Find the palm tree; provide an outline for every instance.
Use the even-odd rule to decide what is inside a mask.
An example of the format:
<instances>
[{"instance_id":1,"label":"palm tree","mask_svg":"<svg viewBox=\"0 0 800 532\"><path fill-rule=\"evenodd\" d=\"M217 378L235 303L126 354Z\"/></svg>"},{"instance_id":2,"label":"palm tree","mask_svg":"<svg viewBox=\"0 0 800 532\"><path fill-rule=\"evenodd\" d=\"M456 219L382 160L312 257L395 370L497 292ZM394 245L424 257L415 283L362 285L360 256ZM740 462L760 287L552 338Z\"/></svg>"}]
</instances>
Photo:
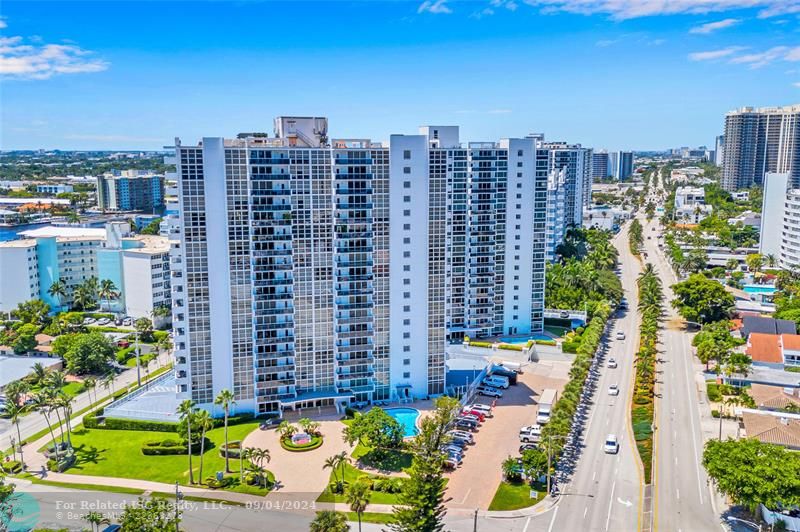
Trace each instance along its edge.
<instances>
[{"instance_id":1,"label":"palm tree","mask_svg":"<svg viewBox=\"0 0 800 532\"><path fill-rule=\"evenodd\" d=\"M338 486L339 482L337 472L336 474L336 469L339 465L338 459L340 455L333 455L333 456L326 458L323 465L323 470L330 468L333 471L335 484Z\"/></svg>"},{"instance_id":2,"label":"palm tree","mask_svg":"<svg viewBox=\"0 0 800 532\"><path fill-rule=\"evenodd\" d=\"M198 428L201 432L200 443L200 454L199 477L199 482L203 483L203 462L205 449L204 445L205 441L206 432L212 428L213 428L213 420L208 411L206 410L201 410L195 414L195 421L197 424Z\"/></svg>"},{"instance_id":3,"label":"palm tree","mask_svg":"<svg viewBox=\"0 0 800 532\"><path fill-rule=\"evenodd\" d=\"M105 299L107 306L107 310L110 310L110 300L119 298L119 293L117 288L115 284L112 280L108 279L103 279L100 283L99 287L98 294L101 300Z\"/></svg>"},{"instance_id":4,"label":"palm tree","mask_svg":"<svg viewBox=\"0 0 800 532\"><path fill-rule=\"evenodd\" d=\"M347 486L344 493L345 500L349 505L351 510L357 514L359 527L359 532L361 532L361 516L365 511L369 503L369 487L363 480L359 480Z\"/></svg>"},{"instance_id":5,"label":"palm tree","mask_svg":"<svg viewBox=\"0 0 800 532\"><path fill-rule=\"evenodd\" d=\"M107 391L110 387L112 398L115 393L114 388L115 375L113 372L109 372L103 376L102 382Z\"/></svg>"},{"instance_id":6,"label":"palm tree","mask_svg":"<svg viewBox=\"0 0 800 532\"><path fill-rule=\"evenodd\" d=\"M37 362L32 367L32 372L33 380L35 384L41 384L47 376L47 369L41 363Z\"/></svg>"},{"instance_id":7,"label":"palm tree","mask_svg":"<svg viewBox=\"0 0 800 532\"><path fill-rule=\"evenodd\" d=\"M267 477L266 470L263 466L263 462L270 463L271 457L269 450L255 447L249 450L249 456L252 464L254 465L261 476L263 481L263 488L266 489L267 485Z\"/></svg>"},{"instance_id":8,"label":"palm tree","mask_svg":"<svg viewBox=\"0 0 800 532\"><path fill-rule=\"evenodd\" d=\"M84 285L78 285L73 292L73 307L81 310L85 310L91 307L94 303L94 299L91 294Z\"/></svg>"},{"instance_id":9,"label":"palm tree","mask_svg":"<svg viewBox=\"0 0 800 532\"><path fill-rule=\"evenodd\" d=\"M318 512L315 518L310 524L310 532L347 532L350 528L346 521L346 517L341 513L331 510L323 510Z\"/></svg>"},{"instance_id":10,"label":"palm tree","mask_svg":"<svg viewBox=\"0 0 800 532\"><path fill-rule=\"evenodd\" d=\"M97 530L99 532L101 526L99 525L110 524L110 519L106 517L102 514L94 511L82 517L91 525L91 530L93 531Z\"/></svg>"},{"instance_id":11,"label":"palm tree","mask_svg":"<svg viewBox=\"0 0 800 532\"><path fill-rule=\"evenodd\" d=\"M16 425L18 435L17 439L20 451L20 461L24 469L25 465L22 447L23 449L23 441L21 437L19 422L20 417L27 411L27 407L24 405L20 406L17 401L6 403L6 414L11 421L12 425Z\"/></svg>"},{"instance_id":12,"label":"palm tree","mask_svg":"<svg viewBox=\"0 0 800 532\"><path fill-rule=\"evenodd\" d=\"M64 425L66 429L67 442L70 448L72 447L71 442L71 422L72 406L71 404L73 399L68 395L64 393L58 393L54 399L54 406L57 408L62 408L64 412Z\"/></svg>"},{"instance_id":13,"label":"palm tree","mask_svg":"<svg viewBox=\"0 0 800 532\"><path fill-rule=\"evenodd\" d=\"M351 463L351 460L346 451L343 451L336 455L337 461L339 465L340 470L341 474L342 482L343 484L345 480L345 473L344 466Z\"/></svg>"},{"instance_id":14,"label":"palm tree","mask_svg":"<svg viewBox=\"0 0 800 532\"><path fill-rule=\"evenodd\" d=\"M48 290L48 294L52 297L56 298L60 307L63 303L64 299L66 299L68 293L66 283L63 279L59 278L51 284Z\"/></svg>"},{"instance_id":15,"label":"palm tree","mask_svg":"<svg viewBox=\"0 0 800 532\"><path fill-rule=\"evenodd\" d=\"M289 439L297 432L297 428L292 424L285 420L278 425L277 431L280 435L282 439Z\"/></svg>"},{"instance_id":16,"label":"palm tree","mask_svg":"<svg viewBox=\"0 0 800 532\"><path fill-rule=\"evenodd\" d=\"M775 267L777 263L777 259L775 255L773 254L767 254L765 258L767 263L770 268L774 268Z\"/></svg>"},{"instance_id":17,"label":"palm tree","mask_svg":"<svg viewBox=\"0 0 800 532\"><path fill-rule=\"evenodd\" d=\"M194 484L193 476L192 455L191 427L194 420L194 410L195 404L191 399L186 399L180 403L177 409L177 412L181 421L185 420L187 428L187 451L189 467L189 478L190 484Z\"/></svg>"},{"instance_id":18,"label":"palm tree","mask_svg":"<svg viewBox=\"0 0 800 532\"><path fill-rule=\"evenodd\" d=\"M41 413L45 419L55 449L56 461L59 461L59 449L49 416L51 409L50 399L45 391L41 391L33 396L33 404L32 402L33 409Z\"/></svg>"},{"instance_id":19,"label":"palm tree","mask_svg":"<svg viewBox=\"0 0 800 532\"><path fill-rule=\"evenodd\" d=\"M85 378L83 382L85 388L86 388L88 395L90 399L90 404L96 403L97 399L96 393L97 379L91 376ZM94 391L94 402L91 398L93 389Z\"/></svg>"},{"instance_id":20,"label":"palm tree","mask_svg":"<svg viewBox=\"0 0 800 532\"><path fill-rule=\"evenodd\" d=\"M224 415L224 433L225 455L225 472L230 473L229 459L228 454L228 420L231 406L235 405L234 395L232 391L228 389L224 389L219 392L213 403L222 407Z\"/></svg>"}]
</instances>

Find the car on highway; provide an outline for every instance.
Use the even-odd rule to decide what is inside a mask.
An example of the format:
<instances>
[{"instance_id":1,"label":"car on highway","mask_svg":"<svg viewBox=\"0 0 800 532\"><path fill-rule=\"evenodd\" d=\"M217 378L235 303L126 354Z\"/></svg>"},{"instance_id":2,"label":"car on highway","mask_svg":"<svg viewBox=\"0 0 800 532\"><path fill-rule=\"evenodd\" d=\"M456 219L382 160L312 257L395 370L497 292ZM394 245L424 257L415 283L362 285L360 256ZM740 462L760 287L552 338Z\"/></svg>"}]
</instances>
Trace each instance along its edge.
<instances>
[{"instance_id":1,"label":"car on highway","mask_svg":"<svg viewBox=\"0 0 800 532\"><path fill-rule=\"evenodd\" d=\"M479 386L477 389L477 393L482 396L499 398L503 396L503 392L494 387L488 386Z\"/></svg>"},{"instance_id":2,"label":"car on highway","mask_svg":"<svg viewBox=\"0 0 800 532\"><path fill-rule=\"evenodd\" d=\"M617 384L613 384L609 386L608 390L608 394L612 396L616 396L619 395L619 387Z\"/></svg>"},{"instance_id":3,"label":"car on highway","mask_svg":"<svg viewBox=\"0 0 800 532\"><path fill-rule=\"evenodd\" d=\"M614 434L609 434L606 439L604 445L604 452L608 454L616 454L619 449L619 444L617 438Z\"/></svg>"},{"instance_id":4,"label":"car on highway","mask_svg":"<svg viewBox=\"0 0 800 532\"><path fill-rule=\"evenodd\" d=\"M616 361L613 357L608 359L607 366L609 368L614 369L618 367L617 361Z\"/></svg>"},{"instance_id":5,"label":"car on highway","mask_svg":"<svg viewBox=\"0 0 800 532\"><path fill-rule=\"evenodd\" d=\"M615 336L617 340L625 340L625 333L621 331L618 331Z\"/></svg>"},{"instance_id":6,"label":"car on highway","mask_svg":"<svg viewBox=\"0 0 800 532\"><path fill-rule=\"evenodd\" d=\"M521 427L519 434L519 438L521 442L526 443L534 443L539 441L541 436L541 426L537 424L533 425Z\"/></svg>"}]
</instances>

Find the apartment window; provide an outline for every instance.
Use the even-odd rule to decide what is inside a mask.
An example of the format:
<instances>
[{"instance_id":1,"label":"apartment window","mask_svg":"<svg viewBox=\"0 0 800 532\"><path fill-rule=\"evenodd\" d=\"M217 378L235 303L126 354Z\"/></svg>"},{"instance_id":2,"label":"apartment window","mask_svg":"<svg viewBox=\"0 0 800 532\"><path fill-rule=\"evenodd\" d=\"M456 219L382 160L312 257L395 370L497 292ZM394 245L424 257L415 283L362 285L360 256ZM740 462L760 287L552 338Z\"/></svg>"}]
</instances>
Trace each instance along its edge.
<instances>
[{"instance_id":1,"label":"apartment window","mask_svg":"<svg viewBox=\"0 0 800 532\"><path fill-rule=\"evenodd\" d=\"M515 290L519 290L519 286L518 285L514 285L513 289Z\"/></svg>"},{"instance_id":2,"label":"apartment window","mask_svg":"<svg viewBox=\"0 0 800 532\"><path fill-rule=\"evenodd\" d=\"M411 182L409 181L404 181L403 183L403 187L407 189L410 188L411 188Z\"/></svg>"},{"instance_id":3,"label":"apartment window","mask_svg":"<svg viewBox=\"0 0 800 532\"><path fill-rule=\"evenodd\" d=\"M522 187L522 183L517 183L516 186L516 188L521 189ZM522 177L518 172L518 176L516 177Z\"/></svg>"},{"instance_id":4,"label":"apartment window","mask_svg":"<svg viewBox=\"0 0 800 532\"><path fill-rule=\"evenodd\" d=\"M411 201L411 196L403 196L403 202L408 203L412 202Z\"/></svg>"},{"instance_id":5,"label":"apartment window","mask_svg":"<svg viewBox=\"0 0 800 532\"><path fill-rule=\"evenodd\" d=\"M405 258L409 258L410 256L410 251L403 251L403 257Z\"/></svg>"},{"instance_id":6,"label":"apartment window","mask_svg":"<svg viewBox=\"0 0 800 532\"><path fill-rule=\"evenodd\" d=\"M406 299L410 299L410 292L404 292L403 294L403 298Z\"/></svg>"},{"instance_id":7,"label":"apartment window","mask_svg":"<svg viewBox=\"0 0 800 532\"><path fill-rule=\"evenodd\" d=\"M403 157L405 160L409 160L411 157L411 150L404 150L403 153Z\"/></svg>"},{"instance_id":8,"label":"apartment window","mask_svg":"<svg viewBox=\"0 0 800 532\"><path fill-rule=\"evenodd\" d=\"M521 216L520 214L516 214L515 217L515 219L519 220L520 218L521 220Z\"/></svg>"},{"instance_id":9,"label":"apartment window","mask_svg":"<svg viewBox=\"0 0 800 532\"><path fill-rule=\"evenodd\" d=\"M522 161L518 161L517 163L517 167L522 167L523 165Z\"/></svg>"},{"instance_id":10,"label":"apartment window","mask_svg":"<svg viewBox=\"0 0 800 532\"><path fill-rule=\"evenodd\" d=\"M518 295L514 295L513 298L514 301L518 301L519 300L519 296ZM516 311L516 306L514 308Z\"/></svg>"},{"instance_id":11,"label":"apartment window","mask_svg":"<svg viewBox=\"0 0 800 532\"><path fill-rule=\"evenodd\" d=\"M516 204L516 208L519 209L521 209L522 205L521 207L521 204Z\"/></svg>"},{"instance_id":12,"label":"apartment window","mask_svg":"<svg viewBox=\"0 0 800 532\"><path fill-rule=\"evenodd\" d=\"M403 239L403 243L406 244L410 244L410 237L404 237Z\"/></svg>"},{"instance_id":13,"label":"apartment window","mask_svg":"<svg viewBox=\"0 0 800 532\"><path fill-rule=\"evenodd\" d=\"M517 155L517 156L522 157L523 155L523 150L518 150Z\"/></svg>"},{"instance_id":14,"label":"apartment window","mask_svg":"<svg viewBox=\"0 0 800 532\"><path fill-rule=\"evenodd\" d=\"M518 230L522 229L521 228L521 226L519 225L515 225L515 229Z\"/></svg>"},{"instance_id":15,"label":"apartment window","mask_svg":"<svg viewBox=\"0 0 800 532\"><path fill-rule=\"evenodd\" d=\"M513 318L514 320L518 320L519 319L518 315L514 315Z\"/></svg>"},{"instance_id":16,"label":"apartment window","mask_svg":"<svg viewBox=\"0 0 800 532\"><path fill-rule=\"evenodd\" d=\"M410 346L406 345L404 345L403 348L403 352L410 352Z\"/></svg>"},{"instance_id":17,"label":"apartment window","mask_svg":"<svg viewBox=\"0 0 800 532\"><path fill-rule=\"evenodd\" d=\"M410 174L411 172L411 167L405 166L407 167L403 167L403 173L406 174Z\"/></svg>"},{"instance_id":18,"label":"apartment window","mask_svg":"<svg viewBox=\"0 0 800 532\"><path fill-rule=\"evenodd\" d=\"M411 361L410 359L406 358L404 359L403 360L403 365L407 365L406 366L410 365Z\"/></svg>"},{"instance_id":19,"label":"apartment window","mask_svg":"<svg viewBox=\"0 0 800 532\"><path fill-rule=\"evenodd\" d=\"M520 258L520 256L519 255L515 255L514 258L514 260L519 260Z\"/></svg>"},{"instance_id":20,"label":"apartment window","mask_svg":"<svg viewBox=\"0 0 800 532\"><path fill-rule=\"evenodd\" d=\"M403 325L406 326L410 326L411 322L411 320L407 318L403 320Z\"/></svg>"},{"instance_id":21,"label":"apartment window","mask_svg":"<svg viewBox=\"0 0 800 532\"><path fill-rule=\"evenodd\" d=\"M518 309L518 305L514 305L513 308L513 310L517 311Z\"/></svg>"},{"instance_id":22,"label":"apartment window","mask_svg":"<svg viewBox=\"0 0 800 532\"><path fill-rule=\"evenodd\" d=\"M519 280L519 276L517 275L516 274L513 278L513 280L517 281Z\"/></svg>"},{"instance_id":23,"label":"apartment window","mask_svg":"<svg viewBox=\"0 0 800 532\"><path fill-rule=\"evenodd\" d=\"M520 250L520 246L519 245L515 245L514 247L515 251L519 251Z\"/></svg>"},{"instance_id":24,"label":"apartment window","mask_svg":"<svg viewBox=\"0 0 800 532\"><path fill-rule=\"evenodd\" d=\"M410 279L406 278L404 279L403 280L403 284L406 285L410 285Z\"/></svg>"},{"instance_id":25,"label":"apartment window","mask_svg":"<svg viewBox=\"0 0 800 532\"><path fill-rule=\"evenodd\" d=\"M403 378L408 379L410 378L410 372L404 372L403 374Z\"/></svg>"},{"instance_id":26,"label":"apartment window","mask_svg":"<svg viewBox=\"0 0 800 532\"><path fill-rule=\"evenodd\" d=\"M522 172L517 172L517 176L518 178L522 178ZM521 184L518 183L518 187L521 188Z\"/></svg>"},{"instance_id":27,"label":"apartment window","mask_svg":"<svg viewBox=\"0 0 800 532\"><path fill-rule=\"evenodd\" d=\"M520 240L521 236L520 238L520 235L515 235L515 240Z\"/></svg>"},{"instance_id":28,"label":"apartment window","mask_svg":"<svg viewBox=\"0 0 800 532\"><path fill-rule=\"evenodd\" d=\"M410 332L403 332L403 338L405 339L409 339L410 337Z\"/></svg>"},{"instance_id":29,"label":"apartment window","mask_svg":"<svg viewBox=\"0 0 800 532\"><path fill-rule=\"evenodd\" d=\"M411 230L411 225L408 223L404 224L403 225L403 230Z\"/></svg>"},{"instance_id":30,"label":"apartment window","mask_svg":"<svg viewBox=\"0 0 800 532\"><path fill-rule=\"evenodd\" d=\"M403 265L403 271L408 272L412 271L411 270L411 266L407 264L405 265Z\"/></svg>"},{"instance_id":31,"label":"apartment window","mask_svg":"<svg viewBox=\"0 0 800 532\"><path fill-rule=\"evenodd\" d=\"M410 312L410 310L411 310L409 305L404 305L403 307L403 311L406 312Z\"/></svg>"},{"instance_id":32,"label":"apartment window","mask_svg":"<svg viewBox=\"0 0 800 532\"><path fill-rule=\"evenodd\" d=\"M516 195L516 199L522 199L522 195L518 193Z\"/></svg>"},{"instance_id":33,"label":"apartment window","mask_svg":"<svg viewBox=\"0 0 800 532\"><path fill-rule=\"evenodd\" d=\"M411 215L411 211L409 209L405 209L403 212L404 217L405 216L409 216Z\"/></svg>"}]
</instances>

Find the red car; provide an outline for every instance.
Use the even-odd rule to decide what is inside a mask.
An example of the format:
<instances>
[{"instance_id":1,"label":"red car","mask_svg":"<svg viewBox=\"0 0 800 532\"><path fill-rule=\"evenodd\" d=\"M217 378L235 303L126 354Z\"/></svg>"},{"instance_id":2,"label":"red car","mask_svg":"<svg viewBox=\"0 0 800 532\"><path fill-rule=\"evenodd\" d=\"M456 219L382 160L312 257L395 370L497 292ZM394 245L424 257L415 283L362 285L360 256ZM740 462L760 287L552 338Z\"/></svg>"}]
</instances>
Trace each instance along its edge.
<instances>
[{"instance_id":1,"label":"red car","mask_svg":"<svg viewBox=\"0 0 800 532\"><path fill-rule=\"evenodd\" d=\"M484 422L485 418L485 414L484 413L477 410L463 409L461 413L463 415L472 415L478 418L478 419L481 423Z\"/></svg>"}]
</instances>

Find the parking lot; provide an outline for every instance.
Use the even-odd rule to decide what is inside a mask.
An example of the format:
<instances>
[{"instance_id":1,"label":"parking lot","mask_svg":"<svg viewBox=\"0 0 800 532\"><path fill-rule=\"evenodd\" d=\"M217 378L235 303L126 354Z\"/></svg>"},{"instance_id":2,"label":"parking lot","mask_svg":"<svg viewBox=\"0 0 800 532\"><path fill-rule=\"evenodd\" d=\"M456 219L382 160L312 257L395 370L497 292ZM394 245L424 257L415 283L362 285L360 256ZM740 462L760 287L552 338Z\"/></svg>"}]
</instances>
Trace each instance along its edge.
<instances>
[{"instance_id":1,"label":"parking lot","mask_svg":"<svg viewBox=\"0 0 800 532\"><path fill-rule=\"evenodd\" d=\"M447 507L465 509L487 509L502 479L501 464L509 455L517 456L520 443L518 434L521 426L534 423L537 413L537 399L544 389L553 388L560 394L567 381L570 362L566 360L545 360L525 366L523 374L519 375L517 385L510 386L498 401L491 418L487 418L473 435L475 443L467 448L462 464L450 474L446 495ZM492 405L492 398L477 396L474 402Z\"/></svg>"}]
</instances>

